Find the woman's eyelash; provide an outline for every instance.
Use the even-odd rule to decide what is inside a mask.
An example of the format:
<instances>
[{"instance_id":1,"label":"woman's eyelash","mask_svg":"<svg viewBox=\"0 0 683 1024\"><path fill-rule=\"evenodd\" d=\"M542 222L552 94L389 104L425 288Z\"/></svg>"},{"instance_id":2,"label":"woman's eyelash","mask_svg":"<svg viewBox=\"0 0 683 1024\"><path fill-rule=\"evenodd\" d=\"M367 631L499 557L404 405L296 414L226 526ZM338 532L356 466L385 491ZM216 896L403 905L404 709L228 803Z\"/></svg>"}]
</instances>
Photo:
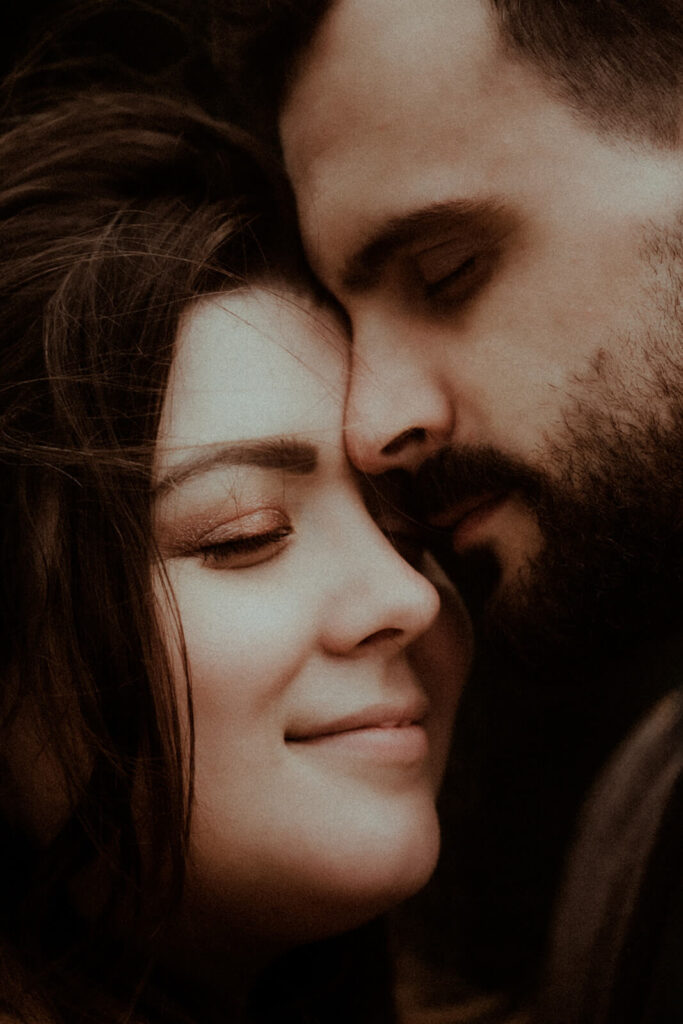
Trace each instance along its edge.
<instances>
[{"instance_id":1,"label":"woman's eyelash","mask_svg":"<svg viewBox=\"0 0 683 1024\"><path fill-rule=\"evenodd\" d=\"M267 561L276 554L293 531L293 527L284 525L262 533L237 536L221 541L200 546L197 550L204 564L213 567L222 567L241 568Z\"/></svg>"}]
</instances>

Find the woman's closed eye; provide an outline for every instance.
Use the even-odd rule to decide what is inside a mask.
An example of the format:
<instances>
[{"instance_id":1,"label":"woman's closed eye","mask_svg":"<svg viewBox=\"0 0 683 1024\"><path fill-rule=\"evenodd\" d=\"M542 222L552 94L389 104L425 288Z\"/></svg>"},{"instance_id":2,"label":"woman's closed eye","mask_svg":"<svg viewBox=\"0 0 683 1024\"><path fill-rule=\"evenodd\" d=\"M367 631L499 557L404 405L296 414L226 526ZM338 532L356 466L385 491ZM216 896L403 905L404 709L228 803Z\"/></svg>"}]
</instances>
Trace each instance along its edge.
<instances>
[{"instance_id":1,"label":"woman's closed eye","mask_svg":"<svg viewBox=\"0 0 683 1024\"><path fill-rule=\"evenodd\" d=\"M287 523L264 532L233 535L228 538L201 544L196 552L204 565L213 569L243 569L268 562L283 550L293 532L293 528Z\"/></svg>"},{"instance_id":2,"label":"woman's closed eye","mask_svg":"<svg viewBox=\"0 0 683 1024\"><path fill-rule=\"evenodd\" d=\"M289 515L277 507L264 507L246 511L239 515L227 516L220 506L214 510L169 517L159 521L157 529L159 551L163 559L181 559L197 561L203 567L218 570L244 569L266 563L284 551L295 531Z\"/></svg>"}]
</instances>

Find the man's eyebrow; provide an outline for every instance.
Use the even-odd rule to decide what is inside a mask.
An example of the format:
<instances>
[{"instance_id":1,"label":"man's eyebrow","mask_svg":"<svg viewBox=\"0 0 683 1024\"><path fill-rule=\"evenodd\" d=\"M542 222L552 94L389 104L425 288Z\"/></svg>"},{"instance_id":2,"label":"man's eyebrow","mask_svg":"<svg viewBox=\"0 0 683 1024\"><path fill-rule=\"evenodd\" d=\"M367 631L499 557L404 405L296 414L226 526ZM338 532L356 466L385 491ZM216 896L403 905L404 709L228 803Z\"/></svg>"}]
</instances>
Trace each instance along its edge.
<instances>
[{"instance_id":1,"label":"man's eyebrow","mask_svg":"<svg viewBox=\"0 0 683 1024\"><path fill-rule=\"evenodd\" d=\"M298 475L310 474L316 469L318 462L318 448L311 443L288 437L265 437L252 440L220 443L206 446L175 465L154 485L153 492L155 498L199 475L226 466L249 466L266 469L281 470Z\"/></svg>"},{"instance_id":2,"label":"man's eyebrow","mask_svg":"<svg viewBox=\"0 0 683 1024\"><path fill-rule=\"evenodd\" d=\"M499 203L489 200L461 199L432 204L388 220L377 229L348 261L342 273L341 282L344 290L351 293L364 291L376 284L385 266L398 251L410 244L419 243L423 236L428 236L441 229L464 234L476 228L478 235L488 227L497 231L510 220L510 212Z\"/></svg>"}]
</instances>

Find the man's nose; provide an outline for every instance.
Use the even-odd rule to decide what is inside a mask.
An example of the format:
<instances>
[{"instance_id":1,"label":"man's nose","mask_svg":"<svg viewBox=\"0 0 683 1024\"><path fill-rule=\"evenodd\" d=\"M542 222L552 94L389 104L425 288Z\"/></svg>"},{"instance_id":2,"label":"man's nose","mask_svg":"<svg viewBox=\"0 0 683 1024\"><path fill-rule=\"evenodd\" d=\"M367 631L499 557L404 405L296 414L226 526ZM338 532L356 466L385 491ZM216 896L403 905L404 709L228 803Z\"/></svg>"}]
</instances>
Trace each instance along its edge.
<instances>
[{"instance_id":1,"label":"man's nose","mask_svg":"<svg viewBox=\"0 0 683 1024\"><path fill-rule=\"evenodd\" d=\"M345 437L349 457L359 470L375 474L394 468L415 469L428 455L450 442L455 424L452 397L432 353L420 343L419 332L412 336L390 324L376 321L354 325L351 372L346 410Z\"/></svg>"}]
</instances>

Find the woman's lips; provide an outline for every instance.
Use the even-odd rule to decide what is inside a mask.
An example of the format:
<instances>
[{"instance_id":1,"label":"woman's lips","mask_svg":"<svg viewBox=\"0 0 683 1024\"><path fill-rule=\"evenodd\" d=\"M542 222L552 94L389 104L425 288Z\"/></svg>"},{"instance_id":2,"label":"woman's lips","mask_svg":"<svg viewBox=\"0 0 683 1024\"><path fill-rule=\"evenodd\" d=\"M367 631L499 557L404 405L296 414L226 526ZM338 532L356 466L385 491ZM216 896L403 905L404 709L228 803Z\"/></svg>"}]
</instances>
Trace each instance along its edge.
<instances>
[{"instance_id":1,"label":"woman's lips","mask_svg":"<svg viewBox=\"0 0 683 1024\"><path fill-rule=\"evenodd\" d=\"M376 761L410 764L424 759L428 752L428 738L423 722L427 709L427 700L421 700L410 708L394 709L384 707L370 708L315 726L309 726L301 730L293 730L284 737L293 748L319 751L347 756L366 756Z\"/></svg>"},{"instance_id":2,"label":"woman's lips","mask_svg":"<svg viewBox=\"0 0 683 1024\"><path fill-rule=\"evenodd\" d=\"M317 752L333 756L366 758L376 763L410 765L424 761L429 751L429 743L425 728L417 722L398 726L372 726L324 734L306 739L288 741L291 747L310 752Z\"/></svg>"}]
</instances>

